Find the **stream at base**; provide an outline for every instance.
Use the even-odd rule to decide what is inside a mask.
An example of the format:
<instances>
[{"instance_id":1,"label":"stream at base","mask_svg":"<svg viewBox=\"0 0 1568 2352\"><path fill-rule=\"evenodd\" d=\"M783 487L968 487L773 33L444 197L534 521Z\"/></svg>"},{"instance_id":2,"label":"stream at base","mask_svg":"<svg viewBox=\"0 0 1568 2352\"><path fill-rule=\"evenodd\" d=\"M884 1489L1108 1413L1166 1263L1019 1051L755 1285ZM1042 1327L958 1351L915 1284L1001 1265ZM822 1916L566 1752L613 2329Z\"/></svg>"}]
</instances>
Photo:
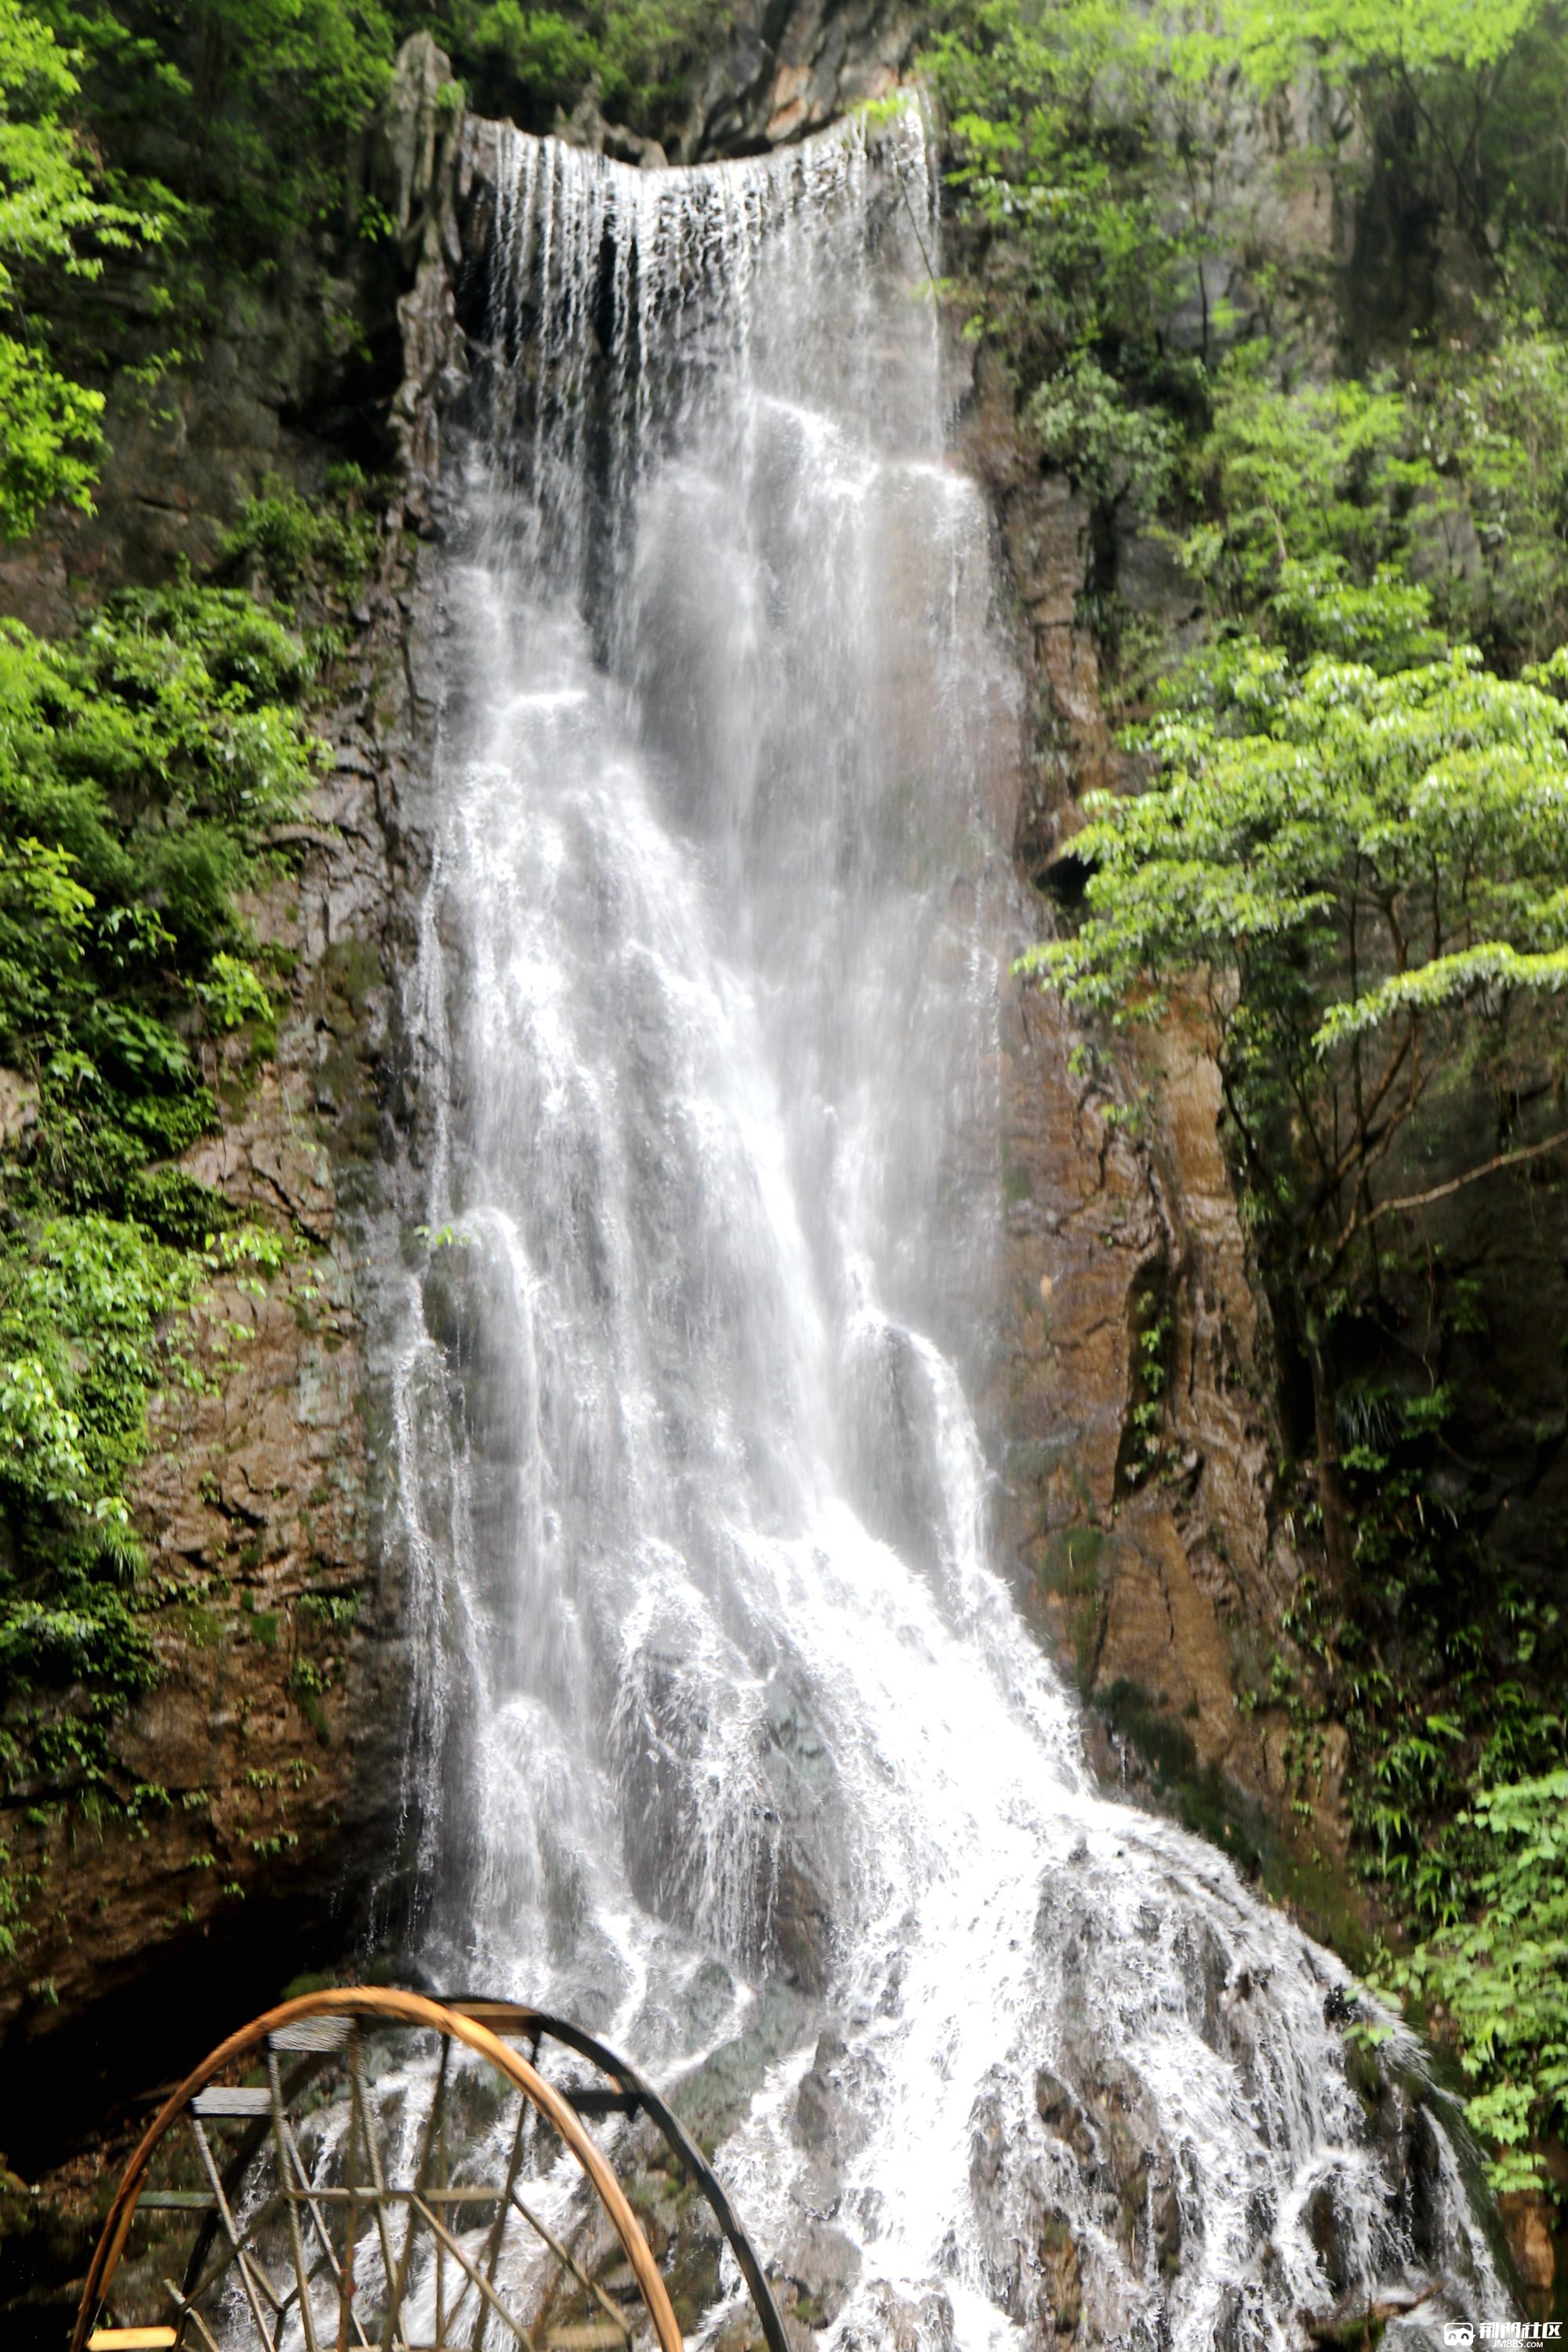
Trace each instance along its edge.
<instances>
[{"instance_id":1,"label":"stream at base","mask_svg":"<svg viewBox=\"0 0 1568 2352\"><path fill-rule=\"evenodd\" d=\"M940 237L925 131L914 107L764 160L653 174L503 132L450 575L441 827L406 1013L422 1111L417 1181L433 1246L411 1285L395 1411L404 1525L421 1620L410 1786L431 1973L576 2016L660 2082L726 2084L719 2165L758 2243L825 2344L972 2352L1003 2343L1251 2347L1304 2343L1306 2315L1391 2308L1390 2343L1441 2342L1443 2320L1509 2310L1409 2044L1357 2067L1329 1997L1344 1975L1193 1837L1099 1795L1081 1755L1076 1706L1027 1631L989 1554L991 1470L971 1411L1001 1313L1000 1005L1019 930L1006 800L1022 722L984 498L948 455L942 340L929 281Z\"/></svg>"}]
</instances>

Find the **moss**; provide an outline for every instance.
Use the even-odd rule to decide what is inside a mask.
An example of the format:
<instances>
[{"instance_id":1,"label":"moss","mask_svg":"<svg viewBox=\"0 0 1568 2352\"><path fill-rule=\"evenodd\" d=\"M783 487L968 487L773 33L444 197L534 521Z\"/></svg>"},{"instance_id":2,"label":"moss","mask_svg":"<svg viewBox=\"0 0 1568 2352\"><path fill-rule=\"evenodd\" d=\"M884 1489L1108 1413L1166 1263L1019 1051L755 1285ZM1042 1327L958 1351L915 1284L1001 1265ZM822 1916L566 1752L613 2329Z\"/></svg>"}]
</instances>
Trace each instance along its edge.
<instances>
[{"instance_id":1,"label":"moss","mask_svg":"<svg viewBox=\"0 0 1568 2352\"><path fill-rule=\"evenodd\" d=\"M1157 1793L1183 1824L1225 1851L1243 1872L1358 1971L1369 1965L1371 1947L1357 1890L1345 1871L1323 1854L1319 1846L1284 1833L1258 1802L1236 1787L1215 1764L1200 1765L1192 1733L1163 1699L1133 1681L1119 1678L1090 1700L1116 1734L1136 1750L1149 1767Z\"/></svg>"},{"instance_id":2,"label":"moss","mask_svg":"<svg viewBox=\"0 0 1568 2352\"><path fill-rule=\"evenodd\" d=\"M1159 1791L1185 1826L1224 1849L1251 1877L1262 1874L1266 1837L1260 1810L1245 1800L1215 1764L1201 1765L1192 1734L1162 1700L1135 1681L1119 1677L1103 1690L1093 1693L1092 1703L1117 1735L1136 1748L1149 1765Z\"/></svg>"},{"instance_id":3,"label":"moss","mask_svg":"<svg viewBox=\"0 0 1568 2352\"><path fill-rule=\"evenodd\" d=\"M1384 2315L1369 2312L1363 2315L1310 2326L1309 2331L1312 2343L1333 2352L1373 2352L1383 2341L1387 2322Z\"/></svg>"},{"instance_id":4,"label":"moss","mask_svg":"<svg viewBox=\"0 0 1568 2352\"><path fill-rule=\"evenodd\" d=\"M1037 1572L1045 1590L1082 1598L1098 1592L1100 1566L1104 1551L1105 1537L1102 1529L1093 1526L1079 1525L1056 1531L1048 1538L1044 1559Z\"/></svg>"},{"instance_id":5,"label":"moss","mask_svg":"<svg viewBox=\"0 0 1568 2352\"><path fill-rule=\"evenodd\" d=\"M716 2238L684 2228L679 2230L664 2278L682 2336L692 2336L699 2332L703 2317L720 2300L721 2242ZM821 2322L808 2319L808 2325L818 2326Z\"/></svg>"},{"instance_id":6,"label":"moss","mask_svg":"<svg viewBox=\"0 0 1568 2352\"><path fill-rule=\"evenodd\" d=\"M1006 1458L1008 1480L1013 1484L1043 1485L1061 1470L1068 1469L1070 1480L1074 1447L1071 1442L1047 1440L1016 1440L1008 1445Z\"/></svg>"},{"instance_id":7,"label":"moss","mask_svg":"<svg viewBox=\"0 0 1568 2352\"><path fill-rule=\"evenodd\" d=\"M214 1648L223 1640L228 1629L228 1621L217 1612L196 1601L186 1601L174 1607L168 1614L167 1622L188 1645L201 1649Z\"/></svg>"}]
</instances>

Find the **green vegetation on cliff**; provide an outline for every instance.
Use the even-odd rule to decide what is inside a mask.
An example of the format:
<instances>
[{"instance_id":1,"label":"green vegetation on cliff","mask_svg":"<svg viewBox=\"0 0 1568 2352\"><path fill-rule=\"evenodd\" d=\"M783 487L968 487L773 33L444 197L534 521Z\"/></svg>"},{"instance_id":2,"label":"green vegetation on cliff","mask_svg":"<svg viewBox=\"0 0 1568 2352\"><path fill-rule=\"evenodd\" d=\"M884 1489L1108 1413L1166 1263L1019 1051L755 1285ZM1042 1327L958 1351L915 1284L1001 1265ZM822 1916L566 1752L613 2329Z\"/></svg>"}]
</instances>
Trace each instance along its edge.
<instances>
[{"instance_id":1,"label":"green vegetation on cliff","mask_svg":"<svg viewBox=\"0 0 1568 2352\"><path fill-rule=\"evenodd\" d=\"M1485 1925L1416 1957L1405 1980L1441 1993L1484 2086L1471 2112L1507 2152L1505 2185L1534 2177L1513 2149L1564 2107L1562 2050L1535 2022L1563 1958L1564 1852L1542 1823L1522 1875L1495 1846L1520 1828L1527 1790L1488 1785L1489 1773L1561 1757L1563 1726L1550 1698L1563 1653L1551 1604L1521 1626L1481 1555L1426 1535L1426 1509L1444 1527L1421 1455L1440 1443L1454 1400L1435 1369L1414 1389L1346 1376L1426 1210L1466 1186L1563 1151L1568 1138L1555 1104L1568 975L1568 656L1516 682L1497 677L1467 647L1408 668L1315 655L1298 669L1285 650L1250 639L1228 642L1177 681L1173 709L1142 733L1151 788L1132 797L1100 796L1073 854L1089 869L1085 916L1071 937L1033 950L1024 965L1083 1009L1153 1019L1174 984L1200 995L1221 1076L1229 1140L1283 1343L1307 1362L1314 1402L1317 1495L1327 1576L1295 1628L1328 1670L1335 1707L1361 1737L1356 1809L1368 1858L1411 1925L1452 1924L1472 1894L1488 1906ZM1346 605L1331 587L1291 603L1330 637L1358 631L1375 653L1426 624L1426 599L1389 581ZM1489 1119L1472 1119L1456 1169L1434 1173L1418 1145L1458 1087L1493 1106ZM1462 1793L1467 1756L1480 1791L1462 1823L1435 1842L1432 1828ZM1405 1641L1396 1677L1381 1653L1412 1603L1429 1640ZM1513 1995L1524 1977L1542 1983L1533 2011Z\"/></svg>"},{"instance_id":2,"label":"green vegetation on cliff","mask_svg":"<svg viewBox=\"0 0 1568 2352\"><path fill-rule=\"evenodd\" d=\"M525 128L548 131L558 109L569 112L584 90L591 90L607 117L647 136L668 139L687 109L692 73L724 37L732 14L720 0L574 0L546 8L525 7L517 0L447 0L427 20L483 110L510 115Z\"/></svg>"},{"instance_id":3,"label":"green vegetation on cliff","mask_svg":"<svg viewBox=\"0 0 1568 2352\"><path fill-rule=\"evenodd\" d=\"M1482 1284L1448 1262L1441 1217L1473 1189L1531 1181L1542 1205L1561 1193L1568 888L1568 279L1561 261L1565 194L1550 130L1568 92L1561 11L1527 1L1481 16L1447 0L1401 12L1331 0L1301 10L1242 0L1219 25L1097 0L953 0L931 46L931 72L950 109L959 221L957 299L1015 402L1024 443L1081 491L1092 525L1084 613L1127 721L1127 790L1098 797L1068 852L1082 906L1023 966L1079 1007L1106 1040L1178 994L1204 1010L1223 1084L1226 1139L1273 1311L1285 1378L1311 1400L1296 1427L1319 1558L1291 1609L1268 1701L1286 1707L1303 1751L1331 1719L1351 1732L1350 1800L1361 1858L1405 1946L1396 1981L1449 2021L1507 2187L1540 2178L1530 2144L1563 2125L1564 1853L1551 1819L1564 1768L1564 1560L1518 1565L1500 1550L1455 1433L1468 1404L1454 1371L1486 1345ZM1343 176L1389 265L1376 300L1270 231L1257 187L1288 84L1304 164ZM1184 566L1201 622L1178 643L1121 602L1118 557L1130 529L1163 542Z\"/></svg>"},{"instance_id":4,"label":"green vegetation on cliff","mask_svg":"<svg viewBox=\"0 0 1568 2352\"><path fill-rule=\"evenodd\" d=\"M45 644L16 623L0 624L0 1769L36 1802L124 1794L108 1773L103 1725L152 1675L152 1654L136 1604L143 1567L132 1529L126 1482L144 1450L146 1394L156 1382L195 1378L185 1314L220 1265L277 1263L279 1237L237 1226L224 1199L184 1171L182 1155L219 1124L219 1041L242 1031L260 1052L270 1043L273 1002L237 900L270 857L274 830L299 811L319 756L297 708L310 668L300 641L245 593L178 582L162 592L124 591L65 644Z\"/></svg>"},{"instance_id":5,"label":"green vegetation on cliff","mask_svg":"<svg viewBox=\"0 0 1568 2352\"><path fill-rule=\"evenodd\" d=\"M48 320L40 314L47 274L64 272L84 279L101 273L104 252L151 239L160 226L155 216L109 200L86 141L70 119L80 91L71 56L55 40L47 24L15 0L0 0L0 540L29 531L42 509L56 499L88 506L101 441L102 394L74 381L55 365L48 351Z\"/></svg>"},{"instance_id":6,"label":"green vegetation on cliff","mask_svg":"<svg viewBox=\"0 0 1568 2352\"><path fill-rule=\"evenodd\" d=\"M74 634L53 643L0 619L0 1780L35 1816L135 1810L161 1796L114 1762L112 1723L155 1676L152 1628L167 1591L140 1553L131 1500L155 1387L205 1381L228 1344L210 1312L217 1276L251 1283L281 1263L286 1237L246 1223L186 1164L272 1050L275 980L243 907L279 863L322 756L301 711L316 667L287 603L305 575L331 570L342 594L363 575L370 525L338 501L315 510L276 483L247 503L224 550L224 571L256 578L263 596L181 575L79 607ZM217 317L303 253L316 268L342 247L358 139L390 77L393 19L331 0L247 0L189 9L0 3L0 540L14 540L71 509L91 511L110 391L161 404ZM0 1849L0 1953L12 1955L23 1885Z\"/></svg>"}]
</instances>

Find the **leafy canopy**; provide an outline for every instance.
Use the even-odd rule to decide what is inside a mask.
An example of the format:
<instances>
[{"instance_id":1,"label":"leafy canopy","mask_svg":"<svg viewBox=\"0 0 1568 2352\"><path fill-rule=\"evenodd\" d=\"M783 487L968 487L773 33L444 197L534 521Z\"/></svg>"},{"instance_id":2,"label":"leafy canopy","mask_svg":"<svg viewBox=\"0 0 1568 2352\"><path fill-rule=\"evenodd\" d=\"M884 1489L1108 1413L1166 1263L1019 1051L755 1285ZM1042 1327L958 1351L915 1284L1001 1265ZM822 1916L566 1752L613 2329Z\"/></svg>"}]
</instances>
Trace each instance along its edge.
<instances>
[{"instance_id":1,"label":"leafy canopy","mask_svg":"<svg viewBox=\"0 0 1568 2352\"><path fill-rule=\"evenodd\" d=\"M57 499L87 509L101 448L102 394L72 381L50 363L34 316L44 271L52 268L80 278L100 273L104 250L127 247L157 233L158 222L149 213L105 200L71 117L79 89L70 58L45 23L15 0L0 0L0 537L19 537L32 529L41 509Z\"/></svg>"},{"instance_id":2,"label":"leafy canopy","mask_svg":"<svg viewBox=\"0 0 1568 2352\"><path fill-rule=\"evenodd\" d=\"M1252 77L1267 89L1279 88L1310 59L1331 78L1342 79L1371 68L1395 65L1417 74L1452 66L1472 75L1508 54L1524 31L1545 13L1544 0L1497 0L1497 5L1479 5L1476 0L1232 0L1224 20Z\"/></svg>"},{"instance_id":3,"label":"leafy canopy","mask_svg":"<svg viewBox=\"0 0 1568 2352\"><path fill-rule=\"evenodd\" d=\"M1394 673L1321 657L1296 673L1284 652L1248 640L1206 667L1198 696L1152 725L1143 740L1156 776L1146 793L1094 801L1094 822L1072 846L1089 870L1086 918L1074 936L1030 950L1022 965L1082 1007L1153 1016L1176 981L1196 984L1207 1005L1228 1116L1253 1205L1301 1274L1320 1287L1341 1276L1352 1241L1399 1203L1378 1188L1393 1148L1443 1068L1486 1036L1504 1051L1507 1013L1520 999L1568 987L1568 888L1562 856L1568 828L1568 719L1558 693L1564 665L1517 682L1495 676L1471 649Z\"/></svg>"},{"instance_id":4,"label":"leafy canopy","mask_svg":"<svg viewBox=\"0 0 1568 2352\"><path fill-rule=\"evenodd\" d=\"M1269 347L1255 341L1226 356L1210 378L1211 418L1186 460L1189 493L1203 516L1184 533L1181 551L1217 619L1265 626L1300 657L1316 649L1363 656L1384 667L1408 666L1446 635L1479 642L1506 665L1547 655L1568 635L1568 345L1529 315L1477 352L1414 352L1401 373L1288 386L1279 382Z\"/></svg>"},{"instance_id":5,"label":"leafy canopy","mask_svg":"<svg viewBox=\"0 0 1568 2352\"><path fill-rule=\"evenodd\" d=\"M566 0L563 5L542 8L521 5L519 0L450 0L435 16L433 27L486 110L511 113L527 129L548 131L558 108L569 111L584 89L593 87L606 115L644 133L668 139L688 110L693 69L726 37L731 15L720 0Z\"/></svg>"},{"instance_id":6,"label":"leafy canopy","mask_svg":"<svg viewBox=\"0 0 1568 2352\"><path fill-rule=\"evenodd\" d=\"M219 280L235 268L275 259L281 247L342 212L348 145L388 86L395 36L392 15L376 0L194 0L174 10L159 0L35 0L36 13L79 58L82 96L120 180L177 220L180 247Z\"/></svg>"},{"instance_id":7,"label":"leafy canopy","mask_svg":"<svg viewBox=\"0 0 1568 2352\"><path fill-rule=\"evenodd\" d=\"M975 328L999 343L1025 390L1096 345L1154 341L1161 319L1178 297L1184 242L1166 201L1170 156L1162 121L1173 49L1166 19L1107 0L954 0L941 11L922 62L948 112L953 159L948 173L963 221L981 237L968 293Z\"/></svg>"}]
</instances>

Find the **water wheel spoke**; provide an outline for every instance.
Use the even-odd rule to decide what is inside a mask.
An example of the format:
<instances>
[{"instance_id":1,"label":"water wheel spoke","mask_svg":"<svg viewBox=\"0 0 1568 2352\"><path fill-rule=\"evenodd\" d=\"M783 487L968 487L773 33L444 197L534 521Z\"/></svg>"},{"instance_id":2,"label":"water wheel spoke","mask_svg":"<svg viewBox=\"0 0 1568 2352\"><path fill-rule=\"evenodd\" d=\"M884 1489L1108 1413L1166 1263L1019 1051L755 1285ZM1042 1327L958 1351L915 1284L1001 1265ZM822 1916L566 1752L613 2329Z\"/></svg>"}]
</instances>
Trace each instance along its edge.
<instances>
[{"instance_id":1,"label":"water wheel spoke","mask_svg":"<svg viewBox=\"0 0 1568 2352\"><path fill-rule=\"evenodd\" d=\"M173 2280L165 2276L163 2283L176 2305L179 2322L193 2324L209 2352L222 2352L203 2315L187 2299Z\"/></svg>"},{"instance_id":2,"label":"water wheel spoke","mask_svg":"<svg viewBox=\"0 0 1568 2352\"><path fill-rule=\"evenodd\" d=\"M411 2201L412 2210L421 2218L437 2239L437 2246L450 2252L482 2295L488 2306L505 2323L520 2344L531 2347L531 2340L523 2325L511 2311L479 2267L424 2200L416 2196Z\"/></svg>"},{"instance_id":3,"label":"water wheel spoke","mask_svg":"<svg viewBox=\"0 0 1568 2352\"><path fill-rule=\"evenodd\" d=\"M275 2193L265 2200L237 2234L237 2241L229 2235L219 2214L215 2214L214 2247L209 2249L209 2257L196 2279L187 2278L184 2298L191 2305L210 2294L226 2271L237 2264L237 2256L243 2255L250 2262L258 2284L278 2313L289 2299L281 2296L259 2263L247 2251L251 2240L271 2217L279 2201Z\"/></svg>"},{"instance_id":4,"label":"water wheel spoke","mask_svg":"<svg viewBox=\"0 0 1568 2352\"><path fill-rule=\"evenodd\" d=\"M389 2298L382 2340L384 2352L390 2347L397 2306L392 2285L397 2274L385 2213L384 2179L381 2163L378 2136L370 2120L375 2112L364 2075L363 2041L357 2031L351 2046L350 2071L352 2104L348 2158L351 2184L354 2176L353 2139L356 2125L362 2140L366 2166L375 2194L373 2208L385 2284ZM353 2256L354 2208L352 2200L348 2209L345 2295L351 2299L354 2290ZM342 2343L342 2320L340 2316L340 2348Z\"/></svg>"},{"instance_id":5,"label":"water wheel spoke","mask_svg":"<svg viewBox=\"0 0 1568 2352\"><path fill-rule=\"evenodd\" d=\"M317 2277L323 2264L339 2290L341 2338L343 2273L329 2228L321 2211L321 2192L310 2178L286 2113L281 2119L282 2142L289 2164L297 2178L298 2189L292 2192L285 2186L285 2196L304 2202L320 2248L320 2260L312 2268L310 2276ZM370 2352L369 2339L356 2313L353 2309L351 2297L348 2309L362 2352ZM354 2200L351 2190L347 2200L348 2226L352 2231ZM346 2342L340 2342L339 2352L347 2352Z\"/></svg>"},{"instance_id":6,"label":"water wheel spoke","mask_svg":"<svg viewBox=\"0 0 1568 2352\"><path fill-rule=\"evenodd\" d=\"M435 2090L424 2130L415 2185L417 2191L427 2185L428 2170L443 2112L449 2066L451 2043L443 2037ZM420 2210L417 2196L410 2198L408 2218L395 2283L384 2321L382 2341L383 2352L392 2352L395 2327L400 2319ZM377 2167L377 2187L383 2186Z\"/></svg>"},{"instance_id":7,"label":"water wheel spoke","mask_svg":"<svg viewBox=\"0 0 1568 2352\"><path fill-rule=\"evenodd\" d=\"M263 2294L278 2312L281 2307L281 2299L259 2263L247 2255L200 2117L194 2114L188 2118L217 2205L220 2224L232 2251L232 2257L265 2352L278 2352L278 2346L260 2306ZM259 2216L253 2218L251 2228L255 2227Z\"/></svg>"},{"instance_id":8,"label":"water wheel spoke","mask_svg":"<svg viewBox=\"0 0 1568 2352\"><path fill-rule=\"evenodd\" d=\"M435 2330L437 2346L445 2341L446 2332L445 2303L446 2273L446 2246L442 2235L437 2239L435 2270ZM445 2109L438 2085L437 2103L442 2108L440 2121L433 2132L435 2159L438 2185L443 2188L449 2185ZM444 2059L451 2045L444 2042L442 2046ZM443 2068L442 2084L446 2079Z\"/></svg>"},{"instance_id":9,"label":"water wheel spoke","mask_svg":"<svg viewBox=\"0 0 1568 2352\"><path fill-rule=\"evenodd\" d=\"M510 2206L523 2157L528 2123L534 2111L524 2099L520 2104L517 2122L512 2136L504 2186L495 2220L490 2231L482 2267L493 2287ZM484 2352L490 2309L481 2297L472 2345L472 2352Z\"/></svg>"},{"instance_id":10,"label":"water wheel spoke","mask_svg":"<svg viewBox=\"0 0 1568 2352\"><path fill-rule=\"evenodd\" d=\"M555 2258L560 2268L570 2273L586 2293L597 2301L610 2322L616 2327L623 2341L629 2341L633 2331L624 2314L605 2291L580 2265L567 2247L553 2236L545 2223L525 2204L513 2187L510 2191L510 2202L524 2221L542 2240Z\"/></svg>"},{"instance_id":11,"label":"water wheel spoke","mask_svg":"<svg viewBox=\"0 0 1568 2352\"><path fill-rule=\"evenodd\" d=\"M310 2275L296 2200L287 2193L289 2166L287 2122L278 2055L274 2049L268 2048L268 2065L273 2141L283 2195L290 2252L296 2276L296 2292L307 2352L320 2352L310 2291Z\"/></svg>"}]
</instances>

